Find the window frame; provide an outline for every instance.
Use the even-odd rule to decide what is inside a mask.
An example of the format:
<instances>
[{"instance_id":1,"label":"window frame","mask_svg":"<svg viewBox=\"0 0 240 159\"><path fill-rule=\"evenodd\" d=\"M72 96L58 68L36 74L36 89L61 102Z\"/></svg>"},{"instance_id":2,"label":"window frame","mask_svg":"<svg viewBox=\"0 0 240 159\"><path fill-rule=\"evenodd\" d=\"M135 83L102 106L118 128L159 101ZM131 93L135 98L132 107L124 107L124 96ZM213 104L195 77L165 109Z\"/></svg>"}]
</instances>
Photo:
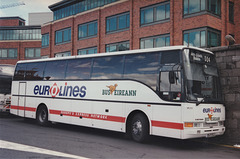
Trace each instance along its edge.
<instances>
[{"instance_id":1,"label":"window frame","mask_svg":"<svg viewBox=\"0 0 240 159\"><path fill-rule=\"evenodd\" d=\"M199 11L194 12L190 13L189 10L190 6L189 8L189 2L192 0L182 0L183 10L183 17L190 17L203 14L211 14L218 17L221 17L221 0L217 0L218 2L218 8L220 13L218 14L217 12L217 14L211 11L210 8L209 4L211 0L197 0L199 1L199 9L200 7ZM187 1L187 13L184 13L185 11L185 1ZM203 10L202 8L201 10L202 6L201 2L204 1L205 4Z\"/></svg>"},{"instance_id":2,"label":"window frame","mask_svg":"<svg viewBox=\"0 0 240 159\"><path fill-rule=\"evenodd\" d=\"M149 6L148 6L141 8L140 9L140 26L145 26L152 25L160 23L162 23L166 22L170 20L170 1L167 1L160 3ZM165 8L165 18L163 19L158 20L157 17L157 8L161 6L164 6ZM153 21L151 22L145 23L145 18L145 13L142 13L145 11L150 9L153 9L153 12L152 17ZM167 15L167 4L169 7L169 18ZM142 22L142 18L144 18L144 22ZM144 15L144 17L142 17L143 15Z\"/></svg>"},{"instance_id":3,"label":"window frame","mask_svg":"<svg viewBox=\"0 0 240 159\"><path fill-rule=\"evenodd\" d=\"M78 49L77 55L88 55L89 53L88 54L89 50L94 50L94 53L92 54L96 54L97 52L97 46L93 47L85 48L81 49ZM80 52L82 51L86 51L86 54L81 54ZM96 51L96 52L95 53L95 51Z\"/></svg>"},{"instance_id":4,"label":"window frame","mask_svg":"<svg viewBox=\"0 0 240 159\"><path fill-rule=\"evenodd\" d=\"M185 43L184 35L187 34L188 34L188 41L187 46L189 46L189 34L194 32L198 32L200 33L200 37L199 42L200 42L200 46L196 46L197 47L204 48L208 48L212 46L209 46L209 42L208 35L210 33L214 33L218 34L219 38L218 36L219 41L218 42L218 46L221 46L221 31L208 27L202 27L204 28L199 28L187 30L183 31L183 45L187 45ZM201 38L201 32L202 32L205 31L205 46L201 46L202 39ZM192 45L194 46L196 45Z\"/></svg>"},{"instance_id":5,"label":"window frame","mask_svg":"<svg viewBox=\"0 0 240 159\"><path fill-rule=\"evenodd\" d=\"M95 8L104 6L105 5L119 1L120 0L103 0L99 1L95 0L83 0L79 2L77 1L74 3L66 4L66 7L63 3L64 7L59 9L53 10L53 20L56 21L56 20L64 18L70 16L75 15L79 13L84 12L88 10L91 10ZM66 3L68 3L67 1Z\"/></svg>"},{"instance_id":6,"label":"window frame","mask_svg":"<svg viewBox=\"0 0 240 159\"><path fill-rule=\"evenodd\" d=\"M126 12L115 15L107 17L106 18L106 34L108 34L118 32L129 30L130 26L130 12L128 12L130 11ZM126 16L126 27L124 28L119 28L119 18L123 16ZM111 26L110 28L111 25L110 20L111 20L115 19L116 17L116 24L113 25L116 25L116 29L114 30L110 30Z\"/></svg>"},{"instance_id":7,"label":"window frame","mask_svg":"<svg viewBox=\"0 0 240 159\"><path fill-rule=\"evenodd\" d=\"M17 59L18 57L18 49L16 48L0 48L0 59ZM5 50L7 51L7 57L2 57L2 53L4 49ZM10 57L10 50L14 50L14 57Z\"/></svg>"},{"instance_id":8,"label":"window frame","mask_svg":"<svg viewBox=\"0 0 240 159\"><path fill-rule=\"evenodd\" d=\"M233 23L234 25L234 2L229 1L229 22Z\"/></svg>"},{"instance_id":9,"label":"window frame","mask_svg":"<svg viewBox=\"0 0 240 159\"><path fill-rule=\"evenodd\" d=\"M67 51L65 52L55 53L54 55L55 59L57 57L64 57L71 56L71 51ZM57 55L64 55L62 56L55 56Z\"/></svg>"},{"instance_id":10,"label":"window frame","mask_svg":"<svg viewBox=\"0 0 240 159\"><path fill-rule=\"evenodd\" d=\"M36 48L31 47L29 48L25 48L25 52L24 57L26 59L40 59L41 58L41 48ZM33 57L26 56L29 52L28 53L29 49L33 49ZM37 49L39 49L40 51L40 56L36 56L37 52Z\"/></svg>"},{"instance_id":11,"label":"window frame","mask_svg":"<svg viewBox=\"0 0 240 159\"><path fill-rule=\"evenodd\" d=\"M156 44L156 39L161 38L165 38L165 45L166 46L170 46L170 33L168 34L164 34L155 36L145 37L140 39L140 49L146 49L145 44L145 40L149 40L152 39L153 41L153 47L150 48L156 48L157 47ZM166 45L167 44L166 39L167 38L169 38L169 45ZM144 48L142 48L142 42L144 42ZM160 47L164 47L164 46L160 46Z\"/></svg>"},{"instance_id":12,"label":"window frame","mask_svg":"<svg viewBox=\"0 0 240 159\"><path fill-rule=\"evenodd\" d=\"M95 20L93 21L81 24L78 25L78 40L80 40L90 38L97 37L98 31L98 20ZM80 29L81 27L85 27L86 26L87 27L86 34L86 36L81 37L80 34ZM89 35L89 25L90 25L93 24L94 26L94 31L93 29L94 34L93 35Z\"/></svg>"},{"instance_id":13,"label":"window frame","mask_svg":"<svg viewBox=\"0 0 240 159\"><path fill-rule=\"evenodd\" d=\"M122 51L127 51L125 50L119 50L119 45L124 44L129 45L128 51L129 49L130 51L130 41L122 41L124 42L120 42L108 44L105 45L105 52L108 53ZM109 50L110 50L111 45L112 46L116 46L116 51L111 51L107 51L109 46Z\"/></svg>"},{"instance_id":14,"label":"window frame","mask_svg":"<svg viewBox=\"0 0 240 159\"><path fill-rule=\"evenodd\" d=\"M57 30L55 32L55 45L59 45L67 43L70 43L72 39L71 37L72 35L72 31L71 27L68 27L63 29ZM64 40L65 36L64 31L68 31L68 37L69 37L71 38L66 41ZM58 38L59 38L58 35L59 37L58 32L60 34L61 32L61 37L60 35L61 39L60 37L61 41L59 43ZM70 32L70 37L69 35Z\"/></svg>"},{"instance_id":15,"label":"window frame","mask_svg":"<svg viewBox=\"0 0 240 159\"><path fill-rule=\"evenodd\" d=\"M41 44L42 48L44 48L49 47L50 37L49 38L49 33L45 33L47 34L43 34L42 37L42 46ZM46 45L43 45L44 44Z\"/></svg>"}]
</instances>

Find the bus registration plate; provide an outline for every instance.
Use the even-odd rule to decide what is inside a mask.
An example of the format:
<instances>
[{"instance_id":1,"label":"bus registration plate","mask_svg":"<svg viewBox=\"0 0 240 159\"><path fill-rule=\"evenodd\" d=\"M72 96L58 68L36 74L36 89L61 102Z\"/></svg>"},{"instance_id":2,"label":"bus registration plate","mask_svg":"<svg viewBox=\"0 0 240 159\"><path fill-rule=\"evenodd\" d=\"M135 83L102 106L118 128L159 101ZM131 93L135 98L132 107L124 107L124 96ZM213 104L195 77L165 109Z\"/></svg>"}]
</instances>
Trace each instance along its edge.
<instances>
[{"instance_id":1,"label":"bus registration plate","mask_svg":"<svg viewBox=\"0 0 240 159\"><path fill-rule=\"evenodd\" d=\"M219 121L220 119L220 117L214 117L210 118L205 118L205 121Z\"/></svg>"}]
</instances>

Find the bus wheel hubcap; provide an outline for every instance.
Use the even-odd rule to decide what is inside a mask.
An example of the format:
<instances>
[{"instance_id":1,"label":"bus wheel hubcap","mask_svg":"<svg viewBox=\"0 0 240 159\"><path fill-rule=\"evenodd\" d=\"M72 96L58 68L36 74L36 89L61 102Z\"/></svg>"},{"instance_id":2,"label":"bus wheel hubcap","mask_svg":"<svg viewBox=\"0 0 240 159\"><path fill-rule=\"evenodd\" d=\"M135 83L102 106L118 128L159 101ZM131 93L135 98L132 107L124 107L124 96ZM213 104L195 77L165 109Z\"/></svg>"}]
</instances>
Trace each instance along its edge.
<instances>
[{"instance_id":1,"label":"bus wheel hubcap","mask_svg":"<svg viewBox=\"0 0 240 159\"><path fill-rule=\"evenodd\" d=\"M43 110L40 114L40 121L43 122L46 120L47 115L45 111Z\"/></svg>"},{"instance_id":2,"label":"bus wheel hubcap","mask_svg":"<svg viewBox=\"0 0 240 159\"><path fill-rule=\"evenodd\" d=\"M142 124L139 120L133 123L133 134L136 135L140 135L142 131Z\"/></svg>"}]
</instances>

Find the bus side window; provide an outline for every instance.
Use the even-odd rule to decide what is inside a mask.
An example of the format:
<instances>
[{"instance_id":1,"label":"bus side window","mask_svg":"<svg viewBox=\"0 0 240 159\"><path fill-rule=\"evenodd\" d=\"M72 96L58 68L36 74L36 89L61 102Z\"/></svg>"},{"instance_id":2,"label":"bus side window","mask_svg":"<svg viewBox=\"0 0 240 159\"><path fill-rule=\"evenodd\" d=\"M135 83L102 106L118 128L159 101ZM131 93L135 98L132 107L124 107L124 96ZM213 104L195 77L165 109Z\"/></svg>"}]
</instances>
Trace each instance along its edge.
<instances>
[{"instance_id":1,"label":"bus side window","mask_svg":"<svg viewBox=\"0 0 240 159\"><path fill-rule=\"evenodd\" d=\"M125 62L124 75L124 79L134 79L140 81L144 83L150 87L154 90L156 90L157 86L157 82L159 70L159 53L149 53L145 54L138 54L126 55Z\"/></svg>"},{"instance_id":2,"label":"bus side window","mask_svg":"<svg viewBox=\"0 0 240 159\"><path fill-rule=\"evenodd\" d=\"M25 80L25 75L26 65L28 64L17 64L15 71L13 80Z\"/></svg>"},{"instance_id":3,"label":"bus side window","mask_svg":"<svg viewBox=\"0 0 240 159\"><path fill-rule=\"evenodd\" d=\"M66 72L66 79L89 79L90 77L91 69L91 65L92 59L75 59L73 60L69 60L68 62L68 66Z\"/></svg>"},{"instance_id":4,"label":"bus side window","mask_svg":"<svg viewBox=\"0 0 240 159\"><path fill-rule=\"evenodd\" d=\"M92 72L91 79L120 79L122 78L123 68L123 56L113 56L109 57L106 57L94 58L94 60Z\"/></svg>"},{"instance_id":5,"label":"bus side window","mask_svg":"<svg viewBox=\"0 0 240 159\"><path fill-rule=\"evenodd\" d=\"M45 64L45 62L34 62L36 63L31 63L27 64L26 72L25 77L26 80L43 80L43 72Z\"/></svg>"},{"instance_id":6,"label":"bus side window","mask_svg":"<svg viewBox=\"0 0 240 159\"><path fill-rule=\"evenodd\" d=\"M47 80L60 80L64 79L65 75L66 64L66 60L60 60L56 61L50 61L46 62L46 65L44 73L44 79Z\"/></svg>"}]
</instances>

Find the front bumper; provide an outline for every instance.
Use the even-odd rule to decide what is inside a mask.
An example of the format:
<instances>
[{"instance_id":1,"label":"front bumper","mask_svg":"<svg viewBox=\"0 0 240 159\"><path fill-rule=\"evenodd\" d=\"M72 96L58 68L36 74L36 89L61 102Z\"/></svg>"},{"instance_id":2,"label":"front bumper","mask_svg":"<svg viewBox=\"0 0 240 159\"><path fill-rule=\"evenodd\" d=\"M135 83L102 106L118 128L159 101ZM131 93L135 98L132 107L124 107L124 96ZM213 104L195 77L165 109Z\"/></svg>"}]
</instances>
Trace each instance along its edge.
<instances>
[{"instance_id":1,"label":"front bumper","mask_svg":"<svg viewBox=\"0 0 240 159\"><path fill-rule=\"evenodd\" d=\"M198 138L205 137L212 137L220 135L223 135L225 131L225 127L223 126L218 126L220 127L206 128L186 128L183 130L182 139Z\"/></svg>"}]
</instances>

